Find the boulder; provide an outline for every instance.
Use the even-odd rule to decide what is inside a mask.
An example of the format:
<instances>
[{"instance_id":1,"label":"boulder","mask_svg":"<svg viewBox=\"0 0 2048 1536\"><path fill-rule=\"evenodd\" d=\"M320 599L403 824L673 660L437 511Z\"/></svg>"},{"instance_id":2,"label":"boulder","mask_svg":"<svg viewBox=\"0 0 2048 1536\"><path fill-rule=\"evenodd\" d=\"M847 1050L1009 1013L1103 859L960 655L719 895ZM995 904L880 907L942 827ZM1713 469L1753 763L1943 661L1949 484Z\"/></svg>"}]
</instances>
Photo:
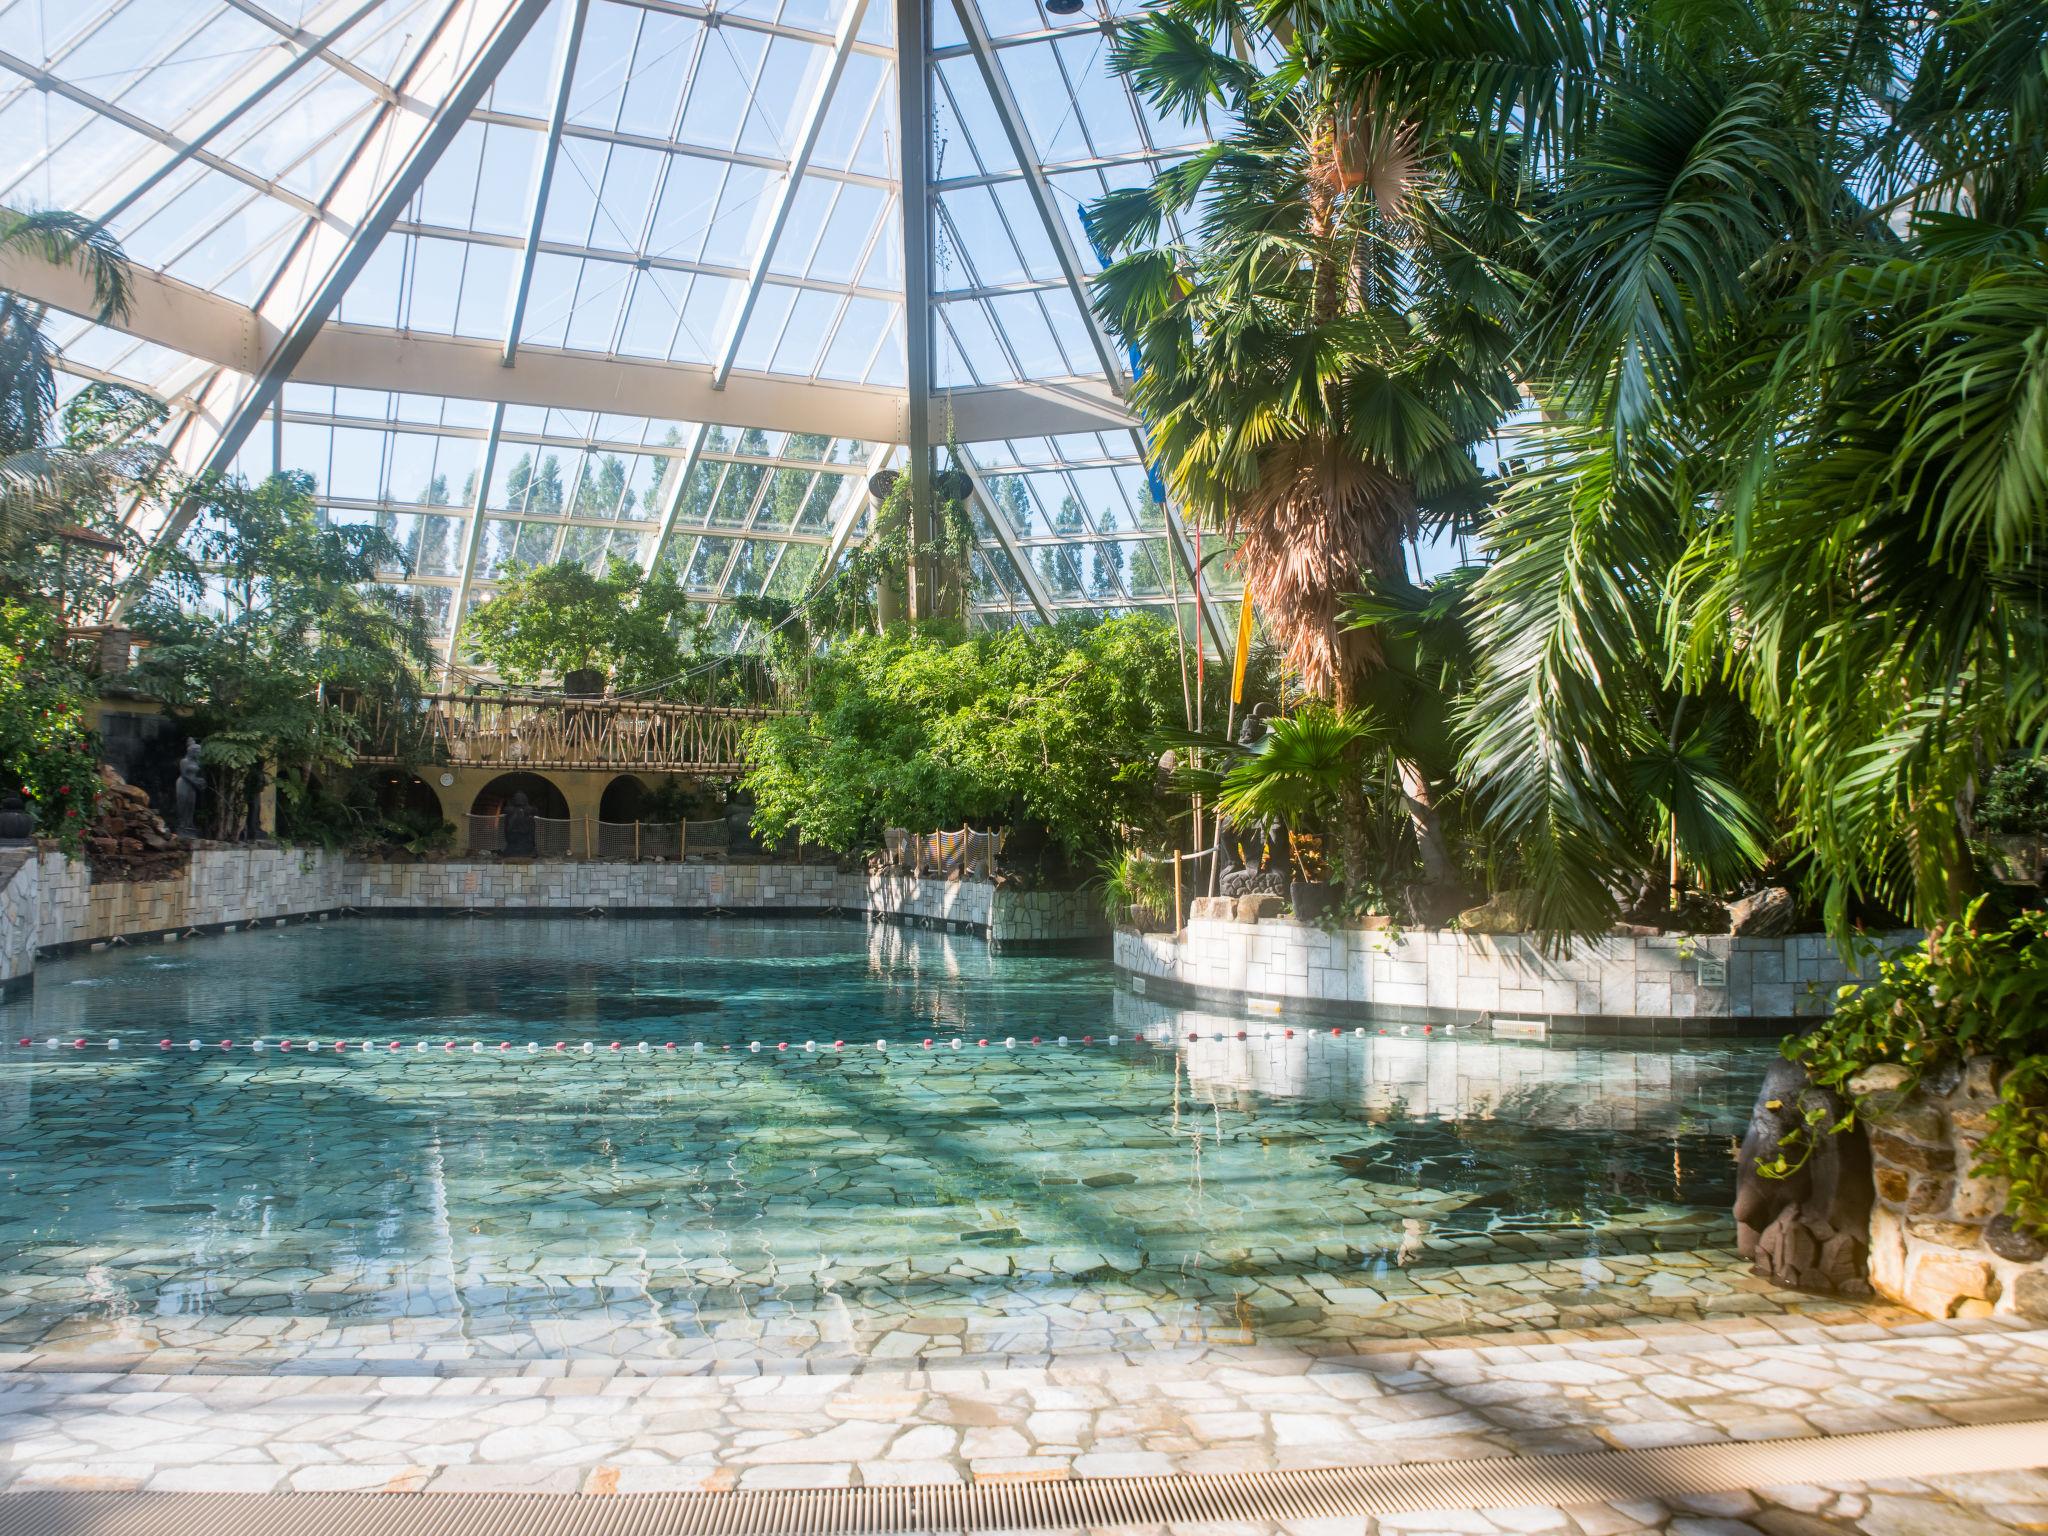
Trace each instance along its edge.
<instances>
[{"instance_id":1,"label":"boulder","mask_svg":"<svg viewBox=\"0 0 2048 1536\"><path fill-rule=\"evenodd\" d=\"M1735 1207L1738 1247L1760 1276L1782 1286L1854 1296L1870 1294L1866 1268L1874 1193L1870 1156L1860 1136L1823 1136L1796 1170L1783 1179L1764 1178L1757 1168L1777 1158L1786 1135L1804 1128L1809 1108L1823 1110L1829 1123L1843 1115L1847 1104L1831 1091L1813 1084L1799 1064L1780 1060L1769 1067L1739 1153Z\"/></svg>"},{"instance_id":2,"label":"boulder","mask_svg":"<svg viewBox=\"0 0 2048 1536\"><path fill-rule=\"evenodd\" d=\"M1270 892L1251 892L1235 898L1235 920L1242 923L1253 923L1281 917L1287 909L1287 902L1280 896Z\"/></svg>"},{"instance_id":3,"label":"boulder","mask_svg":"<svg viewBox=\"0 0 2048 1536\"><path fill-rule=\"evenodd\" d=\"M1222 896L1195 898L1191 903L1190 918L1230 921L1235 919L1237 902L1234 898Z\"/></svg>"},{"instance_id":4,"label":"boulder","mask_svg":"<svg viewBox=\"0 0 2048 1536\"><path fill-rule=\"evenodd\" d=\"M1506 935L1524 933L1529 927L1527 898L1525 893L1515 890L1496 891L1484 904L1462 910L1457 917L1457 925L1462 932L1485 935Z\"/></svg>"},{"instance_id":5,"label":"boulder","mask_svg":"<svg viewBox=\"0 0 2048 1536\"><path fill-rule=\"evenodd\" d=\"M1984 1245L1997 1257L2021 1264L2037 1263L2048 1256L2048 1237L2021 1226L2008 1215L1999 1214L1986 1225L1983 1237Z\"/></svg>"},{"instance_id":6,"label":"boulder","mask_svg":"<svg viewBox=\"0 0 2048 1536\"><path fill-rule=\"evenodd\" d=\"M1727 904L1728 932L1735 936L1773 937L1792 932L1796 915L1792 896L1788 888L1771 886Z\"/></svg>"}]
</instances>

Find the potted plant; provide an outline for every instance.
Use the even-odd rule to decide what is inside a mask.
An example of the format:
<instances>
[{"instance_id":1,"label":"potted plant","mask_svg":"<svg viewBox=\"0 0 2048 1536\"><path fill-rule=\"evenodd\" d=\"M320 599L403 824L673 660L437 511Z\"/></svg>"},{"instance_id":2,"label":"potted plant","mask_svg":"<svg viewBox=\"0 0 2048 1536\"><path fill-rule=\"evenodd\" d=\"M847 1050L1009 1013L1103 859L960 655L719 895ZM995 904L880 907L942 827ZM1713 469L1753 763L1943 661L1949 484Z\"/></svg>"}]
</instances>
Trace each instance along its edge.
<instances>
[{"instance_id":1,"label":"potted plant","mask_svg":"<svg viewBox=\"0 0 2048 1536\"><path fill-rule=\"evenodd\" d=\"M1330 822L1341 810L1341 798L1348 781L1362 773L1361 752L1372 733L1366 721L1356 714L1313 704L1292 717L1273 720L1266 735L1224 775L1219 798L1220 808L1236 821L1277 822L1286 830L1298 877L1290 883L1290 903L1297 921L1318 922L1334 911L1342 898L1342 888L1331 882L1325 850Z\"/></svg>"}]
</instances>

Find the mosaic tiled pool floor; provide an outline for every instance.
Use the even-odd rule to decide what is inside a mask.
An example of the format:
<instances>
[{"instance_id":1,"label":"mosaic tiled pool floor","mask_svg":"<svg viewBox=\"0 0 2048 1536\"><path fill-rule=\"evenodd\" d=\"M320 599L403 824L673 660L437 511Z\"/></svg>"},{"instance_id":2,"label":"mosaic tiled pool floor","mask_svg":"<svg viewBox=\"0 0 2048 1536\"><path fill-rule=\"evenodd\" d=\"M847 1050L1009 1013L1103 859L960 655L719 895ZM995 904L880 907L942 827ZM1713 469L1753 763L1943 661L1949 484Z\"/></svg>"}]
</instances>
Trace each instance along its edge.
<instances>
[{"instance_id":1,"label":"mosaic tiled pool floor","mask_svg":"<svg viewBox=\"0 0 2048 1536\"><path fill-rule=\"evenodd\" d=\"M1736 1270L1726 1246L1731 1151L1769 1050L1760 1046L1552 1045L1412 1032L1279 1037L1239 1020L1168 1011L1118 991L1100 961L993 956L977 941L838 923L361 920L97 955L44 970L33 1003L5 1011L0 1098L0 1350L158 1357L160 1366L471 1369L557 1357L618 1359L647 1372L940 1359L1022 1359L1187 1343L1362 1340L1714 1316L1799 1306ZM303 1042L368 1037L405 1049L307 1055ZM91 1050L19 1049L14 1037L91 1040Z\"/></svg>"},{"instance_id":2,"label":"mosaic tiled pool floor","mask_svg":"<svg viewBox=\"0 0 2048 1536\"><path fill-rule=\"evenodd\" d=\"M1726 1248L1731 1153L1768 1048L1515 1043L1418 1031L1277 1038L1235 1019L1168 1011L1118 991L1099 961L992 957L979 942L851 924L362 920L106 954L46 968L32 1004L6 1009L5 1036L92 1040L89 1052L8 1048L0 1064L0 1350L157 1357L158 1367L474 1369L551 1358L612 1358L649 1372L960 1358L1022 1359L1187 1343L1364 1340L1726 1315L1801 1306L1740 1272ZM307 1055L304 1041L388 1036L405 1050Z\"/></svg>"}]
</instances>

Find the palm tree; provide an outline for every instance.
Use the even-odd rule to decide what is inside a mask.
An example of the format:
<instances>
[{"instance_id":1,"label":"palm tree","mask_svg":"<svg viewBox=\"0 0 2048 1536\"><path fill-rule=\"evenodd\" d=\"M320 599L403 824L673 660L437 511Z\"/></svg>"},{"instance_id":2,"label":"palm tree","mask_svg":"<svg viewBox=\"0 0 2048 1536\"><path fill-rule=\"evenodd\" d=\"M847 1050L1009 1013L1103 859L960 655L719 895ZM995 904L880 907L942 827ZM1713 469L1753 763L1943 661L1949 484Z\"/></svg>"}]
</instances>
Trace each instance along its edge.
<instances>
[{"instance_id":1,"label":"palm tree","mask_svg":"<svg viewBox=\"0 0 2048 1536\"><path fill-rule=\"evenodd\" d=\"M55 352L43 330L46 307L12 291L0 289L0 548L7 548L47 529L76 498L103 490L109 483L140 478L154 464L155 454L117 434L107 442L52 441L51 426L56 407ZM91 282L98 321L103 324L124 316L130 300L129 270L117 244L105 231L77 214L57 210L23 211L0 208L0 256L21 251L55 264L76 266Z\"/></svg>"},{"instance_id":2,"label":"palm tree","mask_svg":"<svg viewBox=\"0 0 2048 1536\"><path fill-rule=\"evenodd\" d=\"M1481 498L1473 450L1516 399L1506 364L1515 274L1476 253L1487 230L1509 216L1495 197L1505 178L1499 155L1433 133L1424 122L1345 88L1326 62L1327 32L1345 10L1310 0L1257 7L1227 1L1169 0L1118 35L1114 67L1162 112L1193 121L1223 114L1232 125L1210 146L1143 187L1112 193L1089 208L1090 229L1113 260L1096 281L1096 310L1143 359L1131 401L1148 426L1155 463L1185 510L1224 531L1247 591L1290 666L1311 690L1345 711L1384 658L1374 631L1346 626L1343 601L1364 581L1405 581L1407 543L1422 525L1463 515ZM1346 865L1363 876L1363 785L1350 783L1341 836ZM1193 221L1200 238L1184 245L1173 237L1181 221ZM1430 877L1449 878L1440 857Z\"/></svg>"},{"instance_id":3,"label":"palm tree","mask_svg":"<svg viewBox=\"0 0 2048 1536\"><path fill-rule=\"evenodd\" d=\"M1588 931L1612 917L1615 891L1671 844L1709 880L1760 862L1767 801L1838 928L1868 902L1928 920L1955 914L1972 883L1962 818L1976 775L2012 744L2038 751L2048 727L2041 550L2048 527L2048 157L2048 13L2038 0L1943 0L1929 8L1632 0L1587 9L1550 0L1420 0L1351 11L1332 34L1332 67L1390 99L1519 143L1534 288L1518 353L1544 416L1486 537L1490 565L1472 593L1478 670L1464 705L1462 775L1498 835L1515 840L1540 913L1550 926Z\"/></svg>"}]
</instances>

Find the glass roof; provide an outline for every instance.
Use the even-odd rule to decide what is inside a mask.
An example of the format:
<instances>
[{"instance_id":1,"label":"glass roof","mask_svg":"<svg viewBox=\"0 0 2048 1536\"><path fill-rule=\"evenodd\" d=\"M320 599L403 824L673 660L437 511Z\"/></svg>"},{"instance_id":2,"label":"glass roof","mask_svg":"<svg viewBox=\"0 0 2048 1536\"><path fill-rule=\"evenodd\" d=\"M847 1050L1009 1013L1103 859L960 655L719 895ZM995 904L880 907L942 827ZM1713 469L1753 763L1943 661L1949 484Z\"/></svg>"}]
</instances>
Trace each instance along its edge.
<instances>
[{"instance_id":1,"label":"glass roof","mask_svg":"<svg viewBox=\"0 0 2048 1536\"><path fill-rule=\"evenodd\" d=\"M622 559L672 569L707 602L760 592L799 598L866 526L865 476L902 455L907 348L929 339L934 439L956 435L979 480L976 617L1002 624L1073 610L1190 607L1193 541L1155 496L1122 394L1122 360L1094 327L1075 285L1097 267L1078 209L1108 189L1141 182L1202 142L1198 129L1152 117L1108 68L1111 34L1133 0L1106 0L1065 19L1021 0L938 0L923 38L899 49L890 0L0 0L0 204L67 208L101 221L157 283L112 328L66 312L55 289L51 327L71 378L131 381L173 405L166 436L186 466L305 469L331 518L383 522L411 552L410 582L444 626L511 561ZM906 317L899 67L928 71L930 245L928 314ZM223 441L209 389L244 373L271 405L238 441ZM279 335L301 340L273 380L263 351ZM337 227L346 253L318 255Z\"/></svg>"}]
</instances>

